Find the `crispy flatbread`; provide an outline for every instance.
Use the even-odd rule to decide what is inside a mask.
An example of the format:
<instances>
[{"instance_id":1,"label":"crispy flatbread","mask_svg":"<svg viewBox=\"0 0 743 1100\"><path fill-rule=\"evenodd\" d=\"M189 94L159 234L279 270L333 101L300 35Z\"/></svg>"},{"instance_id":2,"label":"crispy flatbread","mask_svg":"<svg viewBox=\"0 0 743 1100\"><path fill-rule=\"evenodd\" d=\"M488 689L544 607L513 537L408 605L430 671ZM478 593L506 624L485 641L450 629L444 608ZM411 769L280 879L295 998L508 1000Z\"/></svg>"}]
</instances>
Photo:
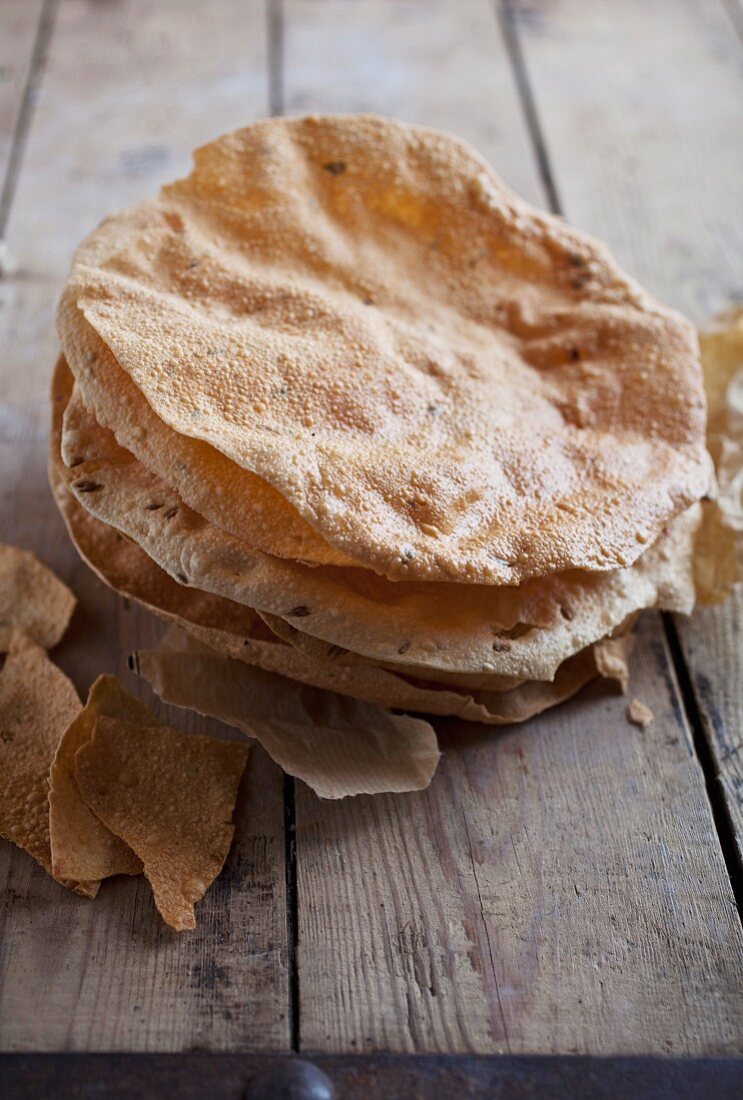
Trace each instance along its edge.
<instances>
[{"instance_id":1,"label":"crispy flatbread","mask_svg":"<svg viewBox=\"0 0 743 1100\"><path fill-rule=\"evenodd\" d=\"M43 649L21 634L13 634L8 656L0 673L0 834L28 852L46 871L63 884L89 897L94 897L99 887L96 881L76 881L57 876L52 867L49 825L49 772L60 738L80 712L81 705L72 682L49 659Z\"/></svg>"},{"instance_id":2,"label":"crispy flatbread","mask_svg":"<svg viewBox=\"0 0 743 1100\"><path fill-rule=\"evenodd\" d=\"M133 722L102 715L95 720L92 735L77 751L75 759L75 779L85 802L112 833L124 840L142 861L144 874L152 886L155 904L166 922L178 931L195 928L194 907L222 869L235 831L231 821L241 777L248 759L248 746L184 733L162 726Z\"/></svg>"},{"instance_id":3,"label":"crispy flatbread","mask_svg":"<svg viewBox=\"0 0 743 1100\"><path fill-rule=\"evenodd\" d=\"M273 691L279 699L298 691L292 680L324 688L324 695L344 693L357 700L435 715L456 717L489 725L509 725L523 722L571 697L598 674L593 647L564 662L553 682L526 682L509 691L497 692L457 690L410 684L407 680L377 669L326 670L321 666L311 666L289 647L278 648L272 676L265 665L266 676L257 677L254 670L197 641L199 634L189 630L190 636L171 632L157 650L142 650L136 654L137 669L166 702L193 709L251 732L253 719L252 702L254 691L268 699ZM282 757L279 742L265 741L260 733L255 733L272 756L290 773L293 766ZM325 761L315 760L312 779L295 771L319 793ZM630 637L623 641L628 650ZM264 668L263 660L254 663Z\"/></svg>"},{"instance_id":4,"label":"crispy flatbread","mask_svg":"<svg viewBox=\"0 0 743 1100\"><path fill-rule=\"evenodd\" d=\"M172 632L159 650L139 652L139 669L163 700L216 718L253 736L285 771L307 783L319 797L334 799L358 794L399 793L426 788L434 773L440 756L434 730L426 720L391 713L365 701L319 690L225 657L178 632Z\"/></svg>"},{"instance_id":5,"label":"crispy flatbread","mask_svg":"<svg viewBox=\"0 0 743 1100\"><path fill-rule=\"evenodd\" d=\"M157 719L145 705L125 691L113 675L99 676L90 689L86 704L64 733L57 748L49 775L49 826L54 874L66 878L99 880L118 874L136 875L142 872L142 863L128 845L108 829L83 801L75 779L75 758L78 750L92 738L96 721L101 715L153 726L158 724Z\"/></svg>"},{"instance_id":6,"label":"crispy flatbread","mask_svg":"<svg viewBox=\"0 0 743 1100\"><path fill-rule=\"evenodd\" d=\"M717 479L713 501L705 510L696 545L695 572L698 600L703 603L715 603L726 597L732 587L743 579L743 307L725 312L699 332L709 408L709 447L715 463Z\"/></svg>"},{"instance_id":7,"label":"crispy flatbread","mask_svg":"<svg viewBox=\"0 0 743 1100\"><path fill-rule=\"evenodd\" d=\"M447 684L421 680L368 664L356 667L334 666L332 662L315 660L277 638L257 614L230 601L177 584L133 542L91 516L67 490L64 479L57 473L62 461L51 454L50 478L54 495L78 552L105 583L145 606L169 622L181 626L190 636L218 653L305 684L358 698L377 705L444 716L453 715L492 725L523 721L572 695L597 673L596 660L586 653L566 661L567 668L558 671L554 682L528 684L522 692L504 691L504 678L472 677L472 684L465 675L459 685L453 675ZM474 688L485 687L475 698ZM507 686L520 686L517 680Z\"/></svg>"},{"instance_id":8,"label":"crispy flatbread","mask_svg":"<svg viewBox=\"0 0 743 1100\"><path fill-rule=\"evenodd\" d=\"M70 491L92 515L134 539L158 565L179 582L300 623L304 632L379 662L463 672L490 673L526 679L551 679L564 659L602 638L640 608L657 605L671 610L690 611L694 601L691 552L699 517L697 505L670 523L666 532L632 568L599 575L579 571L526 582L520 588L391 582L366 570L311 567L267 555L215 529L129 454L88 413L88 456L71 468L60 468ZM67 385L64 361L58 364L56 390L62 395ZM94 452L89 441L99 438Z\"/></svg>"},{"instance_id":9,"label":"crispy flatbread","mask_svg":"<svg viewBox=\"0 0 743 1100\"><path fill-rule=\"evenodd\" d=\"M75 597L66 585L31 552L0 543L0 653L7 651L14 631L22 633L45 649L51 649L60 641L67 628L76 603Z\"/></svg>"},{"instance_id":10,"label":"crispy flatbread","mask_svg":"<svg viewBox=\"0 0 743 1100\"><path fill-rule=\"evenodd\" d=\"M659 304L619 270L602 245L512 195L471 147L447 135L371 116L272 119L228 135L197 151L191 176L163 188L158 198L105 220L77 251L59 317L59 335L73 371L86 386L102 363L88 361L74 328L78 310L166 427L212 448L277 491L326 544L392 578L512 586L532 577L575 569L610 572L636 561L668 522L704 495L708 485L704 400L695 331L687 321Z\"/></svg>"},{"instance_id":11,"label":"crispy flatbread","mask_svg":"<svg viewBox=\"0 0 743 1100\"><path fill-rule=\"evenodd\" d=\"M237 465L207 443L176 432L162 422L96 332L65 293L60 308L60 318L64 317L69 346L76 362L79 391L68 404L64 421L73 428L68 438L63 431L62 448L66 463L74 463L86 440L75 432L77 403L84 398L101 425L112 429L118 442L177 491L184 501L214 524L239 539L251 539L258 548L275 555L324 564L355 565L346 554L324 542L283 496L263 479Z\"/></svg>"}]
</instances>

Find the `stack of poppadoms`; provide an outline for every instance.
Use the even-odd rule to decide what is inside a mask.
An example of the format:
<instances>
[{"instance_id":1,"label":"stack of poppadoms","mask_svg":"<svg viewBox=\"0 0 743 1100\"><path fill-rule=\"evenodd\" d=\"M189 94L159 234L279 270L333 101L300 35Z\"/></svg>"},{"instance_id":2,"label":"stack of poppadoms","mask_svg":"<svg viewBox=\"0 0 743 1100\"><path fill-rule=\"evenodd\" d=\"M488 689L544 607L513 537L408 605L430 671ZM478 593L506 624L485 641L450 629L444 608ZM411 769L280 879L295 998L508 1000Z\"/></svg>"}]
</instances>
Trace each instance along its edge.
<instances>
[{"instance_id":1,"label":"stack of poppadoms","mask_svg":"<svg viewBox=\"0 0 743 1100\"><path fill-rule=\"evenodd\" d=\"M595 675L621 671L622 637L643 607L690 612L695 600L694 543L714 474L707 448L705 399L695 331L683 317L661 306L619 269L602 245L513 196L473 150L451 136L371 116L265 120L197 150L191 176L164 187L157 198L106 219L77 250L57 321L62 347L53 385L52 484L79 552L107 582L183 626L192 639L139 657L140 668L164 697L231 720L250 729L250 690L226 705L226 686L252 667L383 706L495 723L520 721L567 697Z\"/></svg>"}]
</instances>

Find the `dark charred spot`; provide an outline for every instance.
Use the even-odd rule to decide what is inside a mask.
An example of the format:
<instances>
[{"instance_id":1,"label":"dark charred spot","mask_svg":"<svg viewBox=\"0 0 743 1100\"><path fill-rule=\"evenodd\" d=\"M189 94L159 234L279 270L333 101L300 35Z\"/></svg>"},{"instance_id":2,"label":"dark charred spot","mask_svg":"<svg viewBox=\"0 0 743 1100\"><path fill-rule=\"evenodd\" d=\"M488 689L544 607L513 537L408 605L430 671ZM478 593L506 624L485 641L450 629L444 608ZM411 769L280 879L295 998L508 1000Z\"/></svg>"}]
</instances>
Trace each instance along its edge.
<instances>
[{"instance_id":1,"label":"dark charred spot","mask_svg":"<svg viewBox=\"0 0 743 1100\"><path fill-rule=\"evenodd\" d=\"M162 502L151 502L145 506L145 510L150 511L154 511L158 510L163 507Z\"/></svg>"},{"instance_id":2,"label":"dark charred spot","mask_svg":"<svg viewBox=\"0 0 743 1100\"><path fill-rule=\"evenodd\" d=\"M366 297L362 299L362 303L366 306L372 306L374 303L371 297Z\"/></svg>"},{"instance_id":3,"label":"dark charred spot","mask_svg":"<svg viewBox=\"0 0 743 1100\"><path fill-rule=\"evenodd\" d=\"M560 614L565 620L570 621L573 619L574 615L573 611L568 607L564 606L560 606Z\"/></svg>"},{"instance_id":4,"label":"dark charred spot","mask_svg":"<svg viewBox=\"0 0 743 1100\"><path fill-rule=\"evenodd\" d=\"M503 638L499 638L492 642L492 650L497 653L505 653L510 651L512 647L512 643L507 639Z\"/></svg>"},{"instance_id":5,"label":"dark charred spot","mask_svg":"<svg viewBox=\"0 0 743 1100\"><path fill-rule=\"evenodd\" d=\"M164 514L165 518L169 520L175 517L178 512L178 506L174 506L166 510Z\"/></svg>"},{"instance_id":6,"label":"dark charred spot","mask_svg":"<svg viewBox=\"0 0 743 1100\"><path fill-rule=\"evenodd\" d=\"M576 362L581 359L581 355L580 351L577 347L573 346L568 349L568 354L570 361Z\"/></svg>"},{"instance_id":7,"label":"dark charred spot","mask_svg":"<svg viewBox=\"0 0 743 1100\"><path fill-rule=\"evenodd\" d=\"M577 253L569 253L567 259L571 267L580 268L585 266L586 262L585 258L581 255Z\"/></svg>"},{"instance_id":8,"label":"dark charred spot","mask_svg":"<svg viewBox=\"0 0 743 1100\"><path fill-rule=\"evenodd\" d=\"M81 493L89 493L94 492L102 488L102 484L90 479L81 479L73 483L73 489Z\"/></svg>"},{"instance_id":9,"label":"dark charred spot","mask_svg":"<svg viewBox=\"0 0 743 1100\"><path fill-rule=\"evenodd\" d=\"M408 640L400 646L397 651L399 655L404 655L410 648L411 644Z\"/></svg>"},{"instance_id":10,"label":"dark charred spot","mask_svg":"<svg viewBox=\"0 0 743 1100\"><path fill-rule=\"evenodd\" d=\"M177 572L176 577L180 583L184 584L188 584L188 579L185 574L181 572Z\"/></svg>"},{"instance_id":11,"label":"dark charred spot","mask_svg":"<svg viewBox=\"0 0 743 1100\"><path fill-rule=\"evenodd\" d=\"M588 281L587 276L576 276L570 279L570 285L573 289L578 290L584 287Z\"/></svg>"},{"instance_id":12,"label":"dark charred spot","mask_svg":"<svg viewBox=\"0 0 743 1100\"><path fill-rule=\"evenodd\" d=\"M311 610L305 605L300 605L290 610L287 614L290 617L297 617L301 618L309 616Z\"/></svg>"},{"instance_id":13,"label":"dark charred spot","mask_svg":"<svg viewBox=\"0 0 743 1100\"><path fill-rule=\"evenodd\" d=\"M332 175L337 176L343 174L346 169L346 163L343 161L337 160L339 161L333 161L323 164L323 170L324 170Z\"/></svg>"}]
</instances>

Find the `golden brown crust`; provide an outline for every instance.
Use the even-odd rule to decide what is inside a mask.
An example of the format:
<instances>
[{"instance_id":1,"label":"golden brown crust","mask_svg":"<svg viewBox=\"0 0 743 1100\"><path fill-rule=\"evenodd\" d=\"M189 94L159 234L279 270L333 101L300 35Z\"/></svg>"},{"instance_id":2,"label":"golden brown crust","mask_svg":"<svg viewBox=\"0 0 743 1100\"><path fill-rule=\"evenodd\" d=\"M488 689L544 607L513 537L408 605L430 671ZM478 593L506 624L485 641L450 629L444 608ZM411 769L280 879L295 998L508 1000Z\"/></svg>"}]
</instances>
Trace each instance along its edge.
<instances>
[{"instance_id":1,"label":"golden brown crust","mask_svg":"<svg viewBox=\"0 0 743 1100\"><path fill-rule=\"evenodd\" d=\"M658 305L621 273L601 245L512 196L471 148L445 135L370 116L269 120L221 138L197 152L191 176L164 189L158 199L105 221L77 252L65 300L79 309L165 425L212 448L276 488L324 543L389 577L501 585L572 568L604 572L636 561L666 523L706 492L709 466L704 445L704 401L694 331L680 316ZM74 373L84 374L67 315L60 314L60 335Z\"/></svg>"},{"instance_id":2,"label":"golden brown crust","mask_svg":"<svg viewBox=\"0 0 743 1100\"><path fill-rule=\"evenodd\" d=\"M551 679L564 659L598 640L640 608L657 604L672 610L691 610L694 594L691 565L692 540L698 523L698 505L672 522L668 530L632 568L601 574L578 572L535 579L517 588L392 582L364 570L308 566L272 557L221 532L184 505L173 491L145 469L90 417L85 427L88 455L70 469L60 465L59 472L73 496L94 516L135 540L173 579L245 606L300 621L304 632L376 661L424 669L431 677L434 669L486 673L530 679ZM62 415L66 368L62 359L57 367L57 387L63 395L56 407L56 419Z\"/></svg>"},{"instance_id":3,"label":"golden brown crust","mask_svg":"<svg viewBox=\"0 0 743 1100\"><path fill-rule=\"evenodd\" d=\"M498 725L524 721L570 696L597 674L596 647L569 658L558 671L553 682L524 682L504 677L479 677L429 672L426 682L368 663L350 667L316 659L279 640L263 621L264 617L232 601L177 584L135 543L89 514L67 489L58 447L62 405L69 394L65 382L70 376L59 370L55 375L55 411L50 454L50 479L56 500L78 552L103 581L183 629L214 652L300 682L382 706L442 715L456 715L472 721ZM167 663L188 661L181 651L171 658L167 652L138 655L138 670L158 686ZM240 676L218 664L213 668L234 680Z\"/></svg>"},{"instance_id":4,"label":"golden brown crust","mask_svg":"<svg viewBox=\"0 0 743 1100\"><path fill-rule=\"evenodd\" d=\"M60 323L64 324L66 344L76 365L76 392L65 413L66 421L73 418L75 405L82 401L93 411L100 424L113 432L116 440L148 468L176 490L186 503L235 538L252 540L258 548L275 555L323 564L352 566L358 563L324 541L277 490L262 478L232 462L218 450L203 441L180 434L162 422L93 328L88 324L66 291L59 305ZM75 456L66 452L65 461L73 460Z\"/></svg>"},{"instance_id":5,"label":"golden brown crust","mask_svg":"<svg viewBox=\"0 0 743 1100\"><path fill-rule=\"evenodd\" d=\"M123 841L108 830L83 801L75 780L75 757L80 748L92 738L96 721L101 715L157 726L157 720L144 704L124 691L116 677L105 675L98 677L90 689L85 706L70 724L59 742L49 774L49 826L53 870L58 877L96 881L118 874L138 875L142 870L141 861Z\"/></svg>"},{"instance_id":6,"label":"golden brown crust","mask_svg":"<svg viewBox=\"0 0 743 1100\"><path fill-rule=\"evenodd\" d=\"M49 659L44 650L17 632L11 639L8 656L0 673L0 820L0 834L28 852L46 871L64 885L90 897L94 897L99 885L96 881L77 881L57 876L52 866L49 823L48 784L50 767L60 738L81 711L81 705L72 682Z\"/></svg>"},{"instance_id":7,"label":"golden brown crust","mask_svg":"<svg viewBox=\"0 0 743 1100\"><path fill-rule=\"evenodd\" d=\"M144 873L152 886L155 902L164 920L178 931L195 928L194 907L222 869L235 831L231 821L240 780L248 758L249 746L183 733L160 725L142 724L102 715L95 720L92 736L79 747L75 759L75 778L84 802L116 837L125 842L142 861Z\"/></svg>"},{"instance_id":8,"label":"golden brown crust","mask_svg":"<svg viewBox=\"0 0 743 1100\"><path fill-rule=\"evenodd\" d=\"M0 653L7 652L14 630L22 633L44 649L50 650L60 641L66 630L76 604L76 599L68 587L31 552L0 543Z\"/></svg>"}]
</instances>

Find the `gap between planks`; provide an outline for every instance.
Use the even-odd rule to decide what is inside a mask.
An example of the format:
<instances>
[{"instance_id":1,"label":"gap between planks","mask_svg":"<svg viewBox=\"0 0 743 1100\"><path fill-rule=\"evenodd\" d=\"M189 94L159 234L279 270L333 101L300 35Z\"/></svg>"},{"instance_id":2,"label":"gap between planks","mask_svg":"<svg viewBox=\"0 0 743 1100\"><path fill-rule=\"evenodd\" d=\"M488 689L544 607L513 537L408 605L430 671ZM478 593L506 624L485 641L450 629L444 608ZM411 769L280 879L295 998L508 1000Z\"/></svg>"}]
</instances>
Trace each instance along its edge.
<instances>
[{"instance_id":1,"label":"gap between planks","mask_svg":"<svg viewBox=\"0 0 743 1100\"><path fill-rule=\"evenodd\" d=\"M300 909L299 961L302 984L302 1049L489 1049L705 1051L730 1048L733 1018L731 973L740 925L721 903L733 900L659 618L651 614L642 626L636 688L652 701L657 720L649 737L625 726L623 701L591 693L536 726L447 752L432 789L422 795L321 805L297 784ZM326 4L321 22L311 1L286 3L286 108L291 112L371 109L460 133L483 149L502 153L496 162L517 191L542 204L544 197L507 61L498 53L482 13L496 14L493 0L459 4L456 19L446 3L390 5L378 0ZM592 845L606 841L606 859L592 859ZM520 805L528 797L535 819L527 821ZM730 959L720 950L720 936L730 936ZM615 725L622 738L602 736ZM455 811L466 800L468 819ZM710 920L719 936L707 938ZM680 1012L668 1013L675 996Z\"/></svg>"},{"instance_id":2,"label":"gap between planks","mask_svg":"<svg viewBox=\"0 0 743 1100\"><path fill-rule=\"evenodd\" d=\"M28 72L10 145L7 167L0 194L0 240L3 237L7 224L27 138L31 124L35 104L45 67L54 26L54 22L59 0L43 0L39 16Z\"/></svg>"},{"instance_id":3,"label":"gap between planks","mask_svg":"<svg viewBox=\"0 0 743 1100\"><path fill-rule=\"evenodd\" d=\"M662 614L661 619L686 719L692 733L694 749L704 777L706 793L740 918L743 922L743 867L731 817L718 781L715 762L702 721L691 675L673 618L668 614ZM528 132L533 143L538 168L552 212L565 217L565 207L560 197L523 49L512 0L493 0L511 65ZM742 30L741 11L736 0L721 0L738 30Z\"/></svg>"},{"instance_id":4,"label":"gap between planks","mask_svg":"<svg viewBox=\"0 0 743 1100\"><path fill-rule=\"evenodd\" d=\"M111 6L87 0L43 0L44 19L26 35L24 80L18 80L8 152L13 141L12 183L5 182L7 232L21 263L22 278L7 281L11 310L0 311L0 355L9 430L0 434L0 447L14 447L19 462L3 471L10 486L0 537L34 548L77 590L81 610L55 658L83 689L104 667L128 680L120 656L161 631L155 619L107 591L76 558L50 499L44 471L46 376L55 349L49 304L77 238L110 202L129 203L146 184L160 182L170 159L182 159L198 140L214 136L216 124L228 130L267 113L264 9L245 2L244 34L235 35L233 0L212 5L206 26L195 2L184 6L175 20L176 0L123 0ZM0 990L2 1049L86 1050L289 1049L282 776L274 764L257 749L245 778L247 796L238 805L236 838L225 869L202 904L198 930L182 940L157 923L147 888L128 879L105 885L94 910L79 899L55 894L58 889L25 855L8 845L0 851L0 876L8 888L0 900ZM160 158L144 159L128 172L121 155L138 136L145 154L154 147ZM13 484L20 484L25 447L23 477L35 494L14 512ZM212 733L211 725L181 713L163 720ZM81 127L79 141L58 142L71 128ZM137 108L142 89L149 89L146 117ZM49 164L62 184L48 194ZM152 55L167 49L168 67L152 63ZM167 135L161 147L146 143L150 133ZM104 104L103 95L110 86L117 94ZM105 109L107 130L96 127Z\"/></svg>"},{"instance_id":5,"label":"gap between planks","mask_svg":"<svg viewBox=\"0 0 743 1100\"><path fill-rule=\"evenodd\" d=\"M282 27L281 16L281 11L282 7L281 0L267 0L274 12L277 13L277 21L276 28L280 36ZM285 795L284 801L285 811L289 806L293 810L294 804L293 793ZM291 847L292 839L291 828L286 827L285 840L287 847ZM293 874L293 880L296 887L296 867L294 867ZM281 80L279 83L273 86L281 90ZM296 1025L298 1026L298 1009L297 1007ZM279 91L278 94L283 99L283 92ZM535 119L538 125L538 120L535 113ZM296 967L294 962L294 970L296 975ZM278 51L278 56L281 56L281 51ZM273 18L276 19L275 13ZM296 979L298 982L298 975Z\"/></svg>"},{"instance_id":6,"label":"gap between planks","mask_svg":"<svg viewBox=\"0 0 743 1100\"><path fill-rule=\"evenodd\" d=\"M284 60L283 41L284 19L283 0L265 0L266 8L268 48L268 97L269 113L272 117L282 115L284 111L284 74L283 70Z\"/></svg>"},{"instance_id":7,"label":"gap between planks","mask_svg":"<svg viewBox=\"0 0 743 1100\"><path fill-rule=\"evenodd\" d=\"M718 772L711 744L704 726L696 694L673 614L665 612L661 615L681 697L692 736L694 746L704 777L707 795L738 910L739 916L743 922L743 870L733 822L728 805L718 779Z\"/></svg>"},{"instance_id":8,"label":"gap between planks","mask_svg":"<svg viewBox=\"0 0 743 1100\"><path fill-rule=\"evenodd\" d=\"M527 131L531 140L539 174L550 211L556 214L562 214L563 208L553 173L541 124L518 33L511 0L494 0L495 12L513 74L515 86L525 120Z\"/></svg>"}]
</instances>

